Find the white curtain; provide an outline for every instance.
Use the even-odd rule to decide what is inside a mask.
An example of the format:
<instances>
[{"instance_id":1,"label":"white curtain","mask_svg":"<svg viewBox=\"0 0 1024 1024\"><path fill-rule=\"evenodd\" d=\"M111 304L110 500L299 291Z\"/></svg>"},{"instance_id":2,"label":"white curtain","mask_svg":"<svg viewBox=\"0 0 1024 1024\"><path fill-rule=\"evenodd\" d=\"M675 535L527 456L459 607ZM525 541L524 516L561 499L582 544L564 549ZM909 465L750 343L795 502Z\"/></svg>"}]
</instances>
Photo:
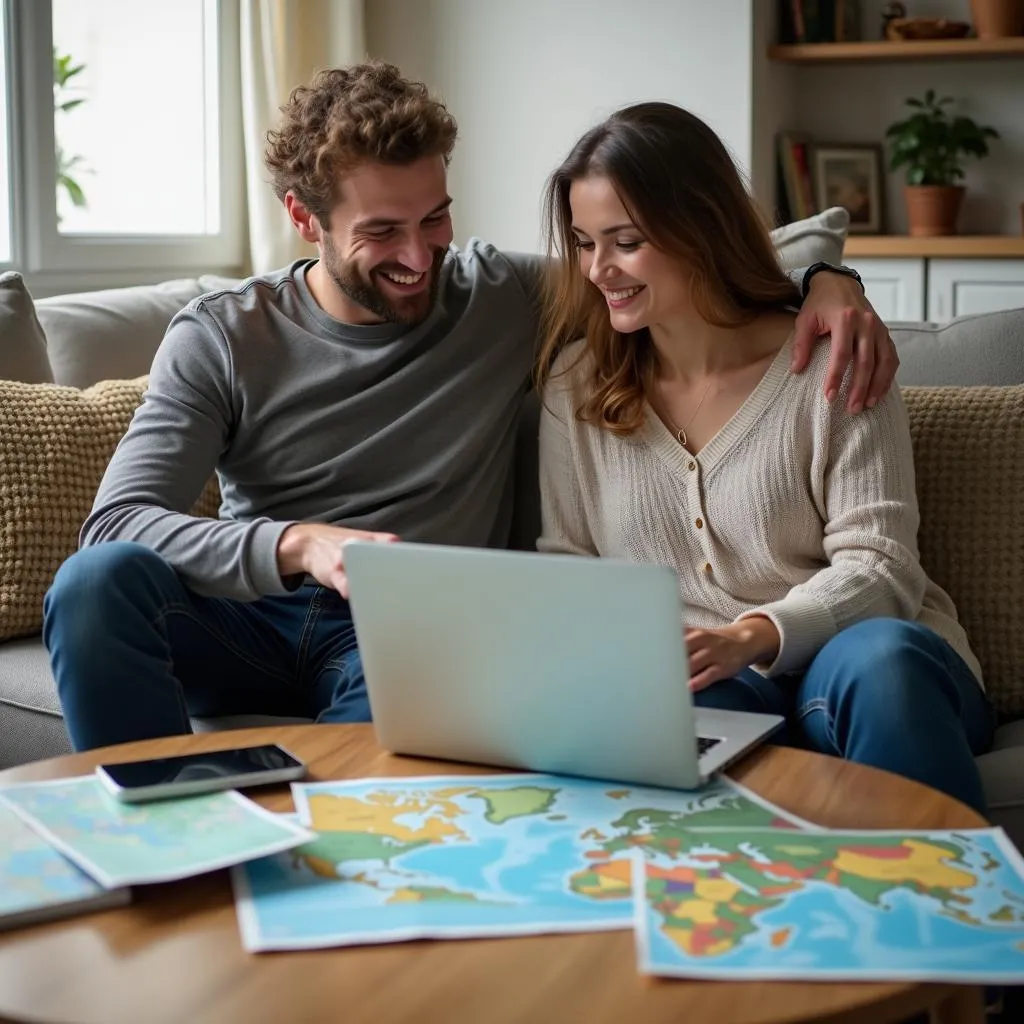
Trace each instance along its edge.
<instances>
[{"instance_id":1,"label":"white curtain","mask_svg":"<svg viewBox=\"0 0 1024 1024\"><path fill-rule=\"evenodd\" d=\"M279 109L294 88L309 81L317 69L365 60L364 0L241 0L241 37L240 46L250 273L263 273L285 265L298 257L315 254L315 250L301 241L270 186L263 158L267 130L277 124Z\"/></svg>"}]
</instances>

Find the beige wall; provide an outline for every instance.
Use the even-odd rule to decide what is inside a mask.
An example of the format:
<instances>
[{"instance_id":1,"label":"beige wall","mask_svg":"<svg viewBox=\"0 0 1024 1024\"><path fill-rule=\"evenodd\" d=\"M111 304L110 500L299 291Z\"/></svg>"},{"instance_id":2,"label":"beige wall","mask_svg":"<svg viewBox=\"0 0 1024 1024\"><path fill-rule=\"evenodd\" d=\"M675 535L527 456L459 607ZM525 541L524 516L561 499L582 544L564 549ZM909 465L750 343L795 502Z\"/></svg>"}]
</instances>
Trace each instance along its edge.
<instances>
[{"instance_id":1,"label":"beige wall","mask_svg":"<svg viewBox=\"0 0 1024 1024\"><path fill-rule=\"evenodd\" d=\"M584 129L616 106L641 99L664 98L689 107L709 121L726 141L769 214L775 201L775 133L782 128L808 132L823 142L883 142L886 127L905 113L904 99L933 87L956 97L961 111L998 128L1002 135L987 160L966 162L968 194L960 224L962 233L1020 233L1020 205L1024 200L1024 58L850 64L796 67L768 60L766 50L775 35L775 0L592 0L366 0L366 51L390 60L442 92L460 122L460 142L451 172L457 240L477 234L509 248L535 249L539 241L539 197L546 176ZM885 172L889 232L906 232L901 174ZM968 0L930 0L927 14L970 21ZM864 38L879 38L878 3L863 3ZM343 53L344 31L332 29Z\"/></svg>"},{"instance_id":2,"label":"beige wall","mask_svg":"<svg viewBox=\"0 0 1024 1024\"><path fill-rule=\"evenodd\" d=\"M475 234L508 249L537 250L539 243L539 200L545 179L585 129L620 105L641 100L666 99L687 107L706 119L723 137L745 171L751 161L751 0L487 0L368 0L366 12L367 47L372 55L395 61L406 74L423 79L442 94L460 123L460 138L450 173L457 243Z\"/></svg>"}]
</instances>

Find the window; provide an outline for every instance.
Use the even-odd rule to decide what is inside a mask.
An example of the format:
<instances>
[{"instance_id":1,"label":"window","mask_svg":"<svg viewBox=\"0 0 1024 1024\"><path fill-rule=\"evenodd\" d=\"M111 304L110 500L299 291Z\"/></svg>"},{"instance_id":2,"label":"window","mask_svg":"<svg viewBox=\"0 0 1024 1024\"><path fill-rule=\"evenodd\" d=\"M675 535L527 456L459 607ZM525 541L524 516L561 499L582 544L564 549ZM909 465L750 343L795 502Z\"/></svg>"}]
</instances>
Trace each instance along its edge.
<instances>
[{"instance_id":1,"label":"window","mask_svg":"<svg viewBox=\"0 0 1024 1024\"><path fill-rule=\"evenodd\" d=\"M6 251L0 238L0 261L34 273L82 276L100 271L196 271L236 269L242 265L244 182L238 61L238 0L0 0L6 7L7 91L0 99L0 127L4 127L4 101L14 130L1 133L10 141L9 162L0 148L0 187L13 182L0 199L0 234L16 212Z\"/></svg>"},{"instance_id":2,"label":"window","mask_svg":"<svg viewBox=\"0 0 1024 1024\"><path fill-rule=\"evenodd\" d=\"M11 180L9 166L9 133L7 107L7 66L5 58L7 46L7 23L5 8L0 4L0 266L11 261Z\"/></svg>"}]
</instances>

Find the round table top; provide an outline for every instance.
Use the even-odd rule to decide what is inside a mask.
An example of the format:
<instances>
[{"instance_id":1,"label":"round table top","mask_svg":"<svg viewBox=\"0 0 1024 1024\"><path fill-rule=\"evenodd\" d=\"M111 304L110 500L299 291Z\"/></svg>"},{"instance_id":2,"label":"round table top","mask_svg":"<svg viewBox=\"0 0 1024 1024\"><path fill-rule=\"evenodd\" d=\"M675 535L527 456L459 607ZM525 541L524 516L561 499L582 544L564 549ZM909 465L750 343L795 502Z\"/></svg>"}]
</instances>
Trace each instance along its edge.
<instances>
[{"instance_id":1,"label":"round table top","mask_svg":"<svg viewBox=\"0 0 1024 1024\"><path fill-rule=\"evenodd\" d=\"M612 1021L765 1024L790 1020L897 1022L924 1008L937 1008L933 1020L981 1020L978 990L935 984L736 983L655 979L638 974L629 931L498 939L411 942L313 951L248 954L241 945L228 873L221 871L181 882L135 888L131 905L0 934L0 1020L196 1022L321 1020L447 1022ZM803 751L765 745L732 768L729 775L777 805L805 819L833 828L947 829L985 826L983 819L963 805L925 787L887 773ZM376 744L372 726L306 725L219 732L136 743L26 765L0 773L0 785L89 773L97 763L271 742L281 743L308 763L310 780L495 771L491 769L388 755ZM253 799L276 812L294 809L287 786L248 790Z\"/></svg>"}]
</instances>

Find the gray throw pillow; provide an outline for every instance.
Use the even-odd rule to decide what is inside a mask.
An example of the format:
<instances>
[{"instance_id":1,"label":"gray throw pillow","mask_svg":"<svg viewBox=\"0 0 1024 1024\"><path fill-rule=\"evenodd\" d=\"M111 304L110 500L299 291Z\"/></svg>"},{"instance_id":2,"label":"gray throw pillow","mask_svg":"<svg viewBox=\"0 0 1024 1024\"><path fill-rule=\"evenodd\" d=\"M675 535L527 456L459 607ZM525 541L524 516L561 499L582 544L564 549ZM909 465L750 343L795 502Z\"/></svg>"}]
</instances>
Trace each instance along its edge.
<instances>
[{"instance_id":1,"label":"gray throw pillow","mask_svg":"<svg viewBox=\"0 0 1024 1024\"><path fill-rule=\"evenodd\" d=\"M148 373L155 353L173 316L203 291L196 278L171 280L149 286L134 286L42 298L36 304L37 314L44 330L54 382L84 389L101 380L130 378Z\"/></svg>"},{"instance_id":2,"label":"gray throw pillow","mask_svg":"<svg viewBox=\"0 0 1024 1024\"><path fill-rule=\"evenodd\" d=\"M46 339L37 317L32 298L24 284L21 274L11 271L0 274L0 380L18 381L29 384L53 383L53 377L47 354Z\"/></svg>"}]
</instances>

